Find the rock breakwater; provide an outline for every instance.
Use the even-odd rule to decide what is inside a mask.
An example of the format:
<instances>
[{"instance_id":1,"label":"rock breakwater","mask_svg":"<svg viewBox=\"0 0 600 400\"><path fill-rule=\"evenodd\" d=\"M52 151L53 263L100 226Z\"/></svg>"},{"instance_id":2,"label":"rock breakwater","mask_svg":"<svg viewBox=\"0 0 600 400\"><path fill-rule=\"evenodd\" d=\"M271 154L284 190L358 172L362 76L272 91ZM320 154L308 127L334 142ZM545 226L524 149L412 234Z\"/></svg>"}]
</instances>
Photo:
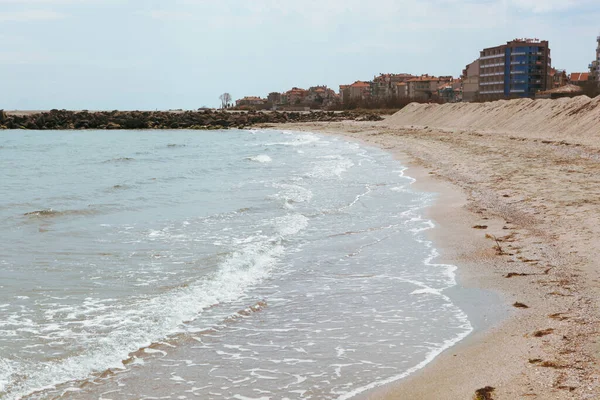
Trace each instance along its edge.
<instances>
[{"instance_id":1,"label":"rock breakwater","mask_svg":"<svg viewBox=\"0 0 600 400\"><path fill-rule=\"evenodd\" d=\"M57 130L79 130L92 129L96 130L113 129L213 129L242 128L260 124L300 122L321 122L351 120L363 120L376 121L382 119L379 115L371 112L357 111L331 112L232 112L211 110L178 112L164 111L104 111L96 112L59 110L21 115L13 114L0 110L0 129Z\"/></svg>"}]
</instances>

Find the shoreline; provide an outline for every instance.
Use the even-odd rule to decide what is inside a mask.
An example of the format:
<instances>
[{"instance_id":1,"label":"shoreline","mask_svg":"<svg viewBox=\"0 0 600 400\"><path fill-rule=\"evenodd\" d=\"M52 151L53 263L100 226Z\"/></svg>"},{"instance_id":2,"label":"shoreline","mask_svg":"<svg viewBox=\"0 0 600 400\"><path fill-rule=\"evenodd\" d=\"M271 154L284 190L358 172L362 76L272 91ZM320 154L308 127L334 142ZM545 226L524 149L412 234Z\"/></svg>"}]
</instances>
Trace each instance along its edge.
<instances>
[{"instance_id":1,"label":"shoreline","mask_svg":"<svg viewBox=\"0 0 600 400\"><path fill-rule=\"evenodd\" d=\"M472 399L478 389L494 388L491 399L600 399L599 346L596 342L600 329L599 297L600 293L600 248L597 244L600 229L600 136L584 132L579 136L554 134L555 141L543 140L526 132L500 132L421 127L395 126L383 123L345 121L295 123L265 127L332 135L389 152L407 168L403 173L416 180L415 190L438 193L437 202L427 209L426 217L434 221L437 229L428 230L427 235L441 254L435 261L456 265L458 285L448 290L473 291L473 296L453 297L453 301L471 316L480 316L479 329L410 376L357 395L356 399ZM481 293L488 293L490 308L481 302ZM474 301L477 311L466 310Z\"/></svg>"},{"instance_id":2,"label":"shoreline","mask_svg":"<svg viewBox=\"0 0 600 400\"><path fill-rule=\"evenodd\" d=\"M433 243L433 248L439 251L438 256L433 260L437 263L454 265L458 268L454 271L456 285L444 291L461 310L466 314L473 330L464 337L453 339L449 346L445 346L430 358L425 359L421 364L396 377L388 379L386 383L375 383L372 387L349 398L358 400L379 399L434 399L441 399L444 394L427 392L411 393L410 389L404 392L406 386L412 385L412 380L422 376L427 381L431 380L429 369L434 368L440 357L449 352L466 349L484 339L491 329L504 323L510 316L510 310L499 292L489 289L481 289L475 281L465 285L464 281L468 280L459 257L459 251L465 251L464 247L479 247L483 244L470 227L465 229L465 221L470 221L474 224L479 220L465 209L468 202L467 197L459 188L439 179L434 179L424 166L419 165L407 154L401 151L394 151L357 137L351 135L350 140L357 141L362 145L381 149L388 152L405 167L402 175L415 179L411 187L420 192L434 193L436 197L435 201L425 209L424 216L434 222L435 227L427 231L427 238ZM322 132L315 133L330 135L348 139L342 132ZM413 384L419 389L423 385L420 381ZM476 305L470 304L472 300L478 301ZM447 397L452 400L458 397ZM447 238L453 237L454 241ZM474 394L475 388L470 393Z\"/></svg>"},{"instance_id":3,"label":"shoreline","mask_svg":"<svg viewBox=\"0 0 600 400\"><path fill-rule=\"evenodd\" d=\"M372 383L340 397L338 400L387 399L409 398L403 393L396 393L395 388L410 380L415 376L426 373L431 365L436 363L439 357L458 348L467 347L484 337L489 330L503 323L509 316L510 310L505 306L500 293L474 286L465 286L462 282L461 268L448 256L456 246L447 243L443 236L448 233L457 234L467 240L471 239L471 231L462 231L451 219L464 218L462 209L466 203L464 196L457 188L432 178L424 168L412 164L407 155L400 153L393 153L394 159L401 163L404 168L402 175L413 180L410 186L419 192L431 193L436 195L434 202L425 208L424 217L433 222L435 226L427 231L426 236L436 254L429 262L438 265L457 267L453 272L455 285L444 290L443 294L451 298L452 303L464 312L472 330L465 335L445 341L441 348L433 351L419 364L398 375ZM368 142L358 140L363 146L377 148ZM314 132L320 134L331 135L330 133ZM441 398L437 393L435 399ZM334 136L341 137L336 132Z\"/></svg>"},{"instance_id":4,"label":"shoreline","mask_svg":"<svg viewBox=\"0 0 600 400\"><path fill-rule=\"evenodd\" d=\"M570 218L581 218L579 204L570 212L565 212L560 202L545 199L535 204L540 192L552 190L543 180L548 175L549 161L556 170L563 167L565 157L581 157L556 151L548 152L547 143L526 139L528 146L516 152L513 133L501 135L496 132L461 132L438 129L416 129L386 126L386 121L377 124L356 122L288 124L269 127L334 135L389 151L407 167L406 175L416 179L415 189L439 193L438 202L428 210L428 215L437 225L429 234L441 254L440 260L460 267L456 272L459 286L496 293L496 308L509 314L497 324L485 325L485 314L492 311L484 311L482 328L441 354L423 368L408 377L357 395L355 399L472 399L480 388L493 388L492 399L536 398L541 399L592 399L600 396L599 371L597 365L599 349L594 337L600 327L595 296L598 292L597 270L594 264L595 245L591 241L582 244L574 237L565 238L573 227ZM509 164L517 178L506 189L502 175L498 178L495 169ZM590 226L600 219L596 209L589 209ZM587 180L582 176L581 191L588 191ZM542 163L536 159L537 152L548 156ZM565 190L564 196L572 198L571 191ZM552 219L543 214L554 210ZM512 307L518 303L524 304L527 308ZM593 170L597 166L591 163L587 168ZM580 151L593 150L581 146ZM488 163L491 155L497 157ZM482 151L483 144L489 154Z\"/></svg>"},{"instance_id":5,"label":"shoreline","mask_svg":"<svg viewBox=\"0 0 600 400\"><path fill-rule=\"evenodd\" d=\"M510 310L501 292L479 287L476 282L470 282L468 274L464 269L458 253L466 247L479 247L483 244L469 225L475 225L480 220L464 209L469 201L460 189L445 182L433 178L424 167L415 164L407 153L392 151L394 158L406 166L406 175L416 180L412 186L415 190L437 194L435 202L425 210L425 216L434 222L435 227L427 232L428 238L439 252L437 263L448 263L457 267L455 273L456 285L443 292L452 298L452 302L465 312L472 327L472 332L443 349L421 367L392 382L382 385L353 397L357 400L368 399L424 398L440 399L444 397L443 393L422 392L420 388L431 380L430 369L434 369L440 358L451 351L453 356L485 339L490 330L505 323L511 316ZM469 391L464 395L473 394L477 388ZM362 141L363 145L373 145L368 142ZM458 397L451 396L447 399L454 399ZM478 304L471 304L474 299ZM463 281L469 281L468 286ZM425 379L419 383L418 379Z\"/></svg>"}]
</instances>

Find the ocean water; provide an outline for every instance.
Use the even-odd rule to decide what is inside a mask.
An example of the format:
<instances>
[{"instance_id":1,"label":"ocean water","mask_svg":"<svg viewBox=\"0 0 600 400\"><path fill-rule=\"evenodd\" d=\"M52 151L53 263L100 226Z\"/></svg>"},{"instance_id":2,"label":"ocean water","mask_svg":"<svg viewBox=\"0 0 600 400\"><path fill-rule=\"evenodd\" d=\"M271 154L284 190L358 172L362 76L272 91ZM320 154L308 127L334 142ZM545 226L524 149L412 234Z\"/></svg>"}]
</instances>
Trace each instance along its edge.
<instances>
[{"instance_id":1,"label":"ocean water","mask_svg":"<svg viewBox=\"0 0 600 400\"><path fill-rule=\"evenodd\" d=\"M273 130L231 131L148 131L56 132L0 131L0 398L198 399L347 399L370 388L408 376L472 331L471 323L443 291L456 285L453 266L436 263L437 252L425 233L435 225L422 216L435 196L413 190L403 167L386 152L333 137Z\"/></svg>"}]
</instances>

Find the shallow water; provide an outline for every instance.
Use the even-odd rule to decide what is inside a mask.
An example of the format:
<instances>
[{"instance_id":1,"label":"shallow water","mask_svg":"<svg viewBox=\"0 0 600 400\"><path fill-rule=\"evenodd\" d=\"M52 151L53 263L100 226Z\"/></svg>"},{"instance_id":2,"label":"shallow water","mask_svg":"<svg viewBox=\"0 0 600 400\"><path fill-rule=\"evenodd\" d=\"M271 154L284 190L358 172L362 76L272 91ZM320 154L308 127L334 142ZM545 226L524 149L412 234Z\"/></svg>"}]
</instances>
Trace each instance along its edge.
<instances>
[{"instance_id":1,"label":"shallow water","mask_svg":"<svg viewBox=\"0 0 600 400\"><path fill-rule=\"evenodd\" d=\"M403 377L472 331L466 316L442 291L455 285L453 266L435 264L436 252L424 233L434 225L421 215L434 196L412 190L401 165L385 152L334 138L285 131L234 131L0 132L0 307L0 398L82 398L323 399L348 398L371 386Z\"/></svg>"}]
</instances>

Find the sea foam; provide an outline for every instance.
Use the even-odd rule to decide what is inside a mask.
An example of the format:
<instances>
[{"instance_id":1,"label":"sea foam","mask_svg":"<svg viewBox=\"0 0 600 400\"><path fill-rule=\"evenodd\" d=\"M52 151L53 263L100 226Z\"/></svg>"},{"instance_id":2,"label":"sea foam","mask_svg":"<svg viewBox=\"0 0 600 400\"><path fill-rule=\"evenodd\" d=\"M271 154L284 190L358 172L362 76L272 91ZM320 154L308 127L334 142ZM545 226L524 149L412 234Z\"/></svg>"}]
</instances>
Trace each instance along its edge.
<instances>
[{"instance_id":1,"label":"sea foam","mask_svg":"<svg viewBox=\"0 0 600 400\"><path fill-rule=\"evenodd\" d=\"M261 154L262 155L252 156L254 157L249 157L248 160L257 162L262 163L268 163L272 162L272 158L271 157L267 155Z\"/></svg>"}]
</instances>

